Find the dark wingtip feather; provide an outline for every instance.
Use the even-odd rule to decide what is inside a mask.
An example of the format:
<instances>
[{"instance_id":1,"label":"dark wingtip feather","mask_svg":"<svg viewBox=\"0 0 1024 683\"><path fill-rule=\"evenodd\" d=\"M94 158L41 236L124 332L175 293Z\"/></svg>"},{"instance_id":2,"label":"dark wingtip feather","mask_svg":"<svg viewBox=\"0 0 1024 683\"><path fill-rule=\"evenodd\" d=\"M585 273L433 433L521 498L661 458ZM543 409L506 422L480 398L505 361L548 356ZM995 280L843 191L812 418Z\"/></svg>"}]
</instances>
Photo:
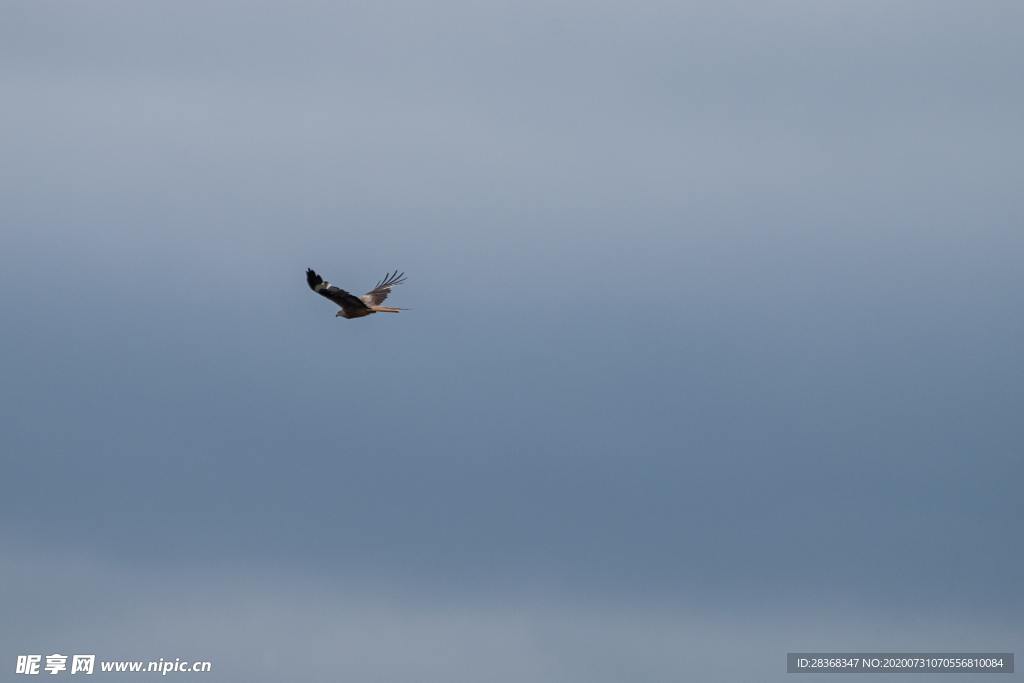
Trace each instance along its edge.
<instances>
[{"instance_id":1,"label":"dark wingtip feather","mask_svg":"<svg viewBox=\"0 0 1024 683\"><path fill-rule=\"evenodd\" d=\"M316 286L322 283L322 278L318 275L311 269L307 269L306 275L307 283L310 288L315 290Z\"/></svg>"}]
</instances>

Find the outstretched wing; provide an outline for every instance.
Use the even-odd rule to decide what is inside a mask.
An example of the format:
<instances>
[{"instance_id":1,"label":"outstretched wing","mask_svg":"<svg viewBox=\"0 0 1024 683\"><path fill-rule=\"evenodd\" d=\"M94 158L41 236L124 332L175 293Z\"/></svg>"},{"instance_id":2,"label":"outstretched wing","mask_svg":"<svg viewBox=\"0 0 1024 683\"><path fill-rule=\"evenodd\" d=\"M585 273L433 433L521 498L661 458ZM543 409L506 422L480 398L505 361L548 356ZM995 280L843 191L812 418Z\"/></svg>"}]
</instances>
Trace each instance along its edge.
<instances>
[{"instance_id":1,"label":"outstretched wing","mask_svg":"<svg viewBox=\"0 0 1024 683\"><path fill-rule=\"evenodd\" d=\"M389 273L370 291L363 296L359 297L365 305L370 307L379 305L386 300L388 296L391 292L391 288L400 284L405 281L404 273L399 273L396 269L395 273Z\"/></svg>"},{"instance_id":2,"label":"outstretched wing","mask_svg":"<svg viewBox=\"0 0 1024 683\"><path fill-rule=\"evenodd\" d=\"M361 299L344 290L330 284L311 269L307 269L306 277L309 287L315 292L335 303L347 313L352 313L360 311L365 311L368 307Z\"/></svg>"}]
</instances>

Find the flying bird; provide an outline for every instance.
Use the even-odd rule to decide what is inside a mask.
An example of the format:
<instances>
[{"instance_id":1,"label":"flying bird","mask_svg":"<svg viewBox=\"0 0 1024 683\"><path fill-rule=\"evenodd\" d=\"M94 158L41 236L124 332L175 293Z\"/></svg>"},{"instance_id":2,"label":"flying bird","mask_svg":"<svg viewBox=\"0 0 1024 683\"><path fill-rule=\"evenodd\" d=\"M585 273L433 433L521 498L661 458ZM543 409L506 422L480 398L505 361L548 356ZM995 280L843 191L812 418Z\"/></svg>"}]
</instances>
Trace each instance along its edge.
<instances>
[{"instance_id":1,"label":"flying bird","mask_svg":"<svg viewBox=\"0 0 1024 683\"><path fill-rule=\"evenodd\" d=\"M356 296L327 282L312 269L307 269L306 276L309 287L315 292L328 299L340 307L335 316L349 319L362 317L379 312L396 313L404 309L388 306L381 306L391 292L391 288L405 281L404 273L395 272L387 274L372 290L361 296Z\"/></svg>"}]
</instances>

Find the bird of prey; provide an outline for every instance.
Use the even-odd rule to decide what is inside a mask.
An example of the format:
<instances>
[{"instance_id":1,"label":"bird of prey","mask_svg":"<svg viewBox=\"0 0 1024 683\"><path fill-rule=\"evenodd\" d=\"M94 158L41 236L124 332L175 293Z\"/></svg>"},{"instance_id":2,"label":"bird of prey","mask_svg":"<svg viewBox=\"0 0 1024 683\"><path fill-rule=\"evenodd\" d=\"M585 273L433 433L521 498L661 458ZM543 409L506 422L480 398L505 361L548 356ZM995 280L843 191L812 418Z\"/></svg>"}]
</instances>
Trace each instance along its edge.
<instances>
[{"instance_id":1,"label":"bird of prey","mask_svg":"<svg viewBox=\"0 0 1024 683\"><path fill-rule=\"evenodd\" d=\"M361 296L356 296L327 282L312 269L307 269L306 276L309 287L315 292L328 299L340 307L335 316L349 319L362 317L379 312L396 313L404 309L387 306L381 306L391 292L391 288L405 281L404 273L395 272L387 274L372 290Z\"/></svg>"}]
</instances>

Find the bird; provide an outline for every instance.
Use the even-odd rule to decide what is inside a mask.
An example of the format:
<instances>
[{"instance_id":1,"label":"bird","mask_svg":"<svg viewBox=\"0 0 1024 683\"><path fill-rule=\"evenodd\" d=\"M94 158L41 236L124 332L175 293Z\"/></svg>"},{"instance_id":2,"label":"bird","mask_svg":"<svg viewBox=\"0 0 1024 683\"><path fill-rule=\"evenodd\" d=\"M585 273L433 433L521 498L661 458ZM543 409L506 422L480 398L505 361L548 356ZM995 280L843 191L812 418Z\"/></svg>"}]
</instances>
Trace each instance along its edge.
<instances>
[{"instance_id":1,"label":"bird","mask_svg":"<svg viewBox=\"0 0 1024 683\"><path fill-rule=\"evenodd\" d=\"M405 309L381 305L387 298L391 292L391 288L405 281L405 275L396 271L387 273L385 277L376 284L373 289L361 296L356 296L327 282L311 268L306 271L307 284L314 292L328 299L340 307L335 316L350 319L364 317L378 312L397 313Z\"/></svg>"}]
</instances>

